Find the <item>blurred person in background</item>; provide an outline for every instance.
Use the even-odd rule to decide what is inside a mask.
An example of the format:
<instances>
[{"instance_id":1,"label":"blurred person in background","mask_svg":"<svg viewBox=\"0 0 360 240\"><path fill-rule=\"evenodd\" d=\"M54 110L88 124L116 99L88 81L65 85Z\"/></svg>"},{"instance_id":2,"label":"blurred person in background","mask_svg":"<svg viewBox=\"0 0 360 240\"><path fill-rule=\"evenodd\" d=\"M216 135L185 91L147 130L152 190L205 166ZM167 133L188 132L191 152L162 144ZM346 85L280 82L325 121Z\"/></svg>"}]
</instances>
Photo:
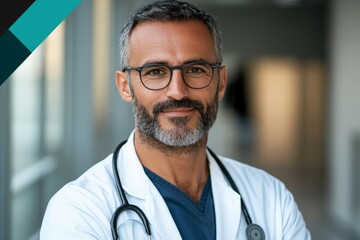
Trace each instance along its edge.
<instances>
[{"instance_id":1,"label":"blurred person in background","mask_svg":"<svg viewBox=\"0 0 360 240\"><path fill-rule=\"evenodd\" d=\"M233 160L215 154L207 148L208 132L216 119L219 101L224 97L227 79L226 68L222 63L222 52L220 31L216 22L208 13L187 2L166 0L151 3L136 11L124 26L120 39L121 71L116 72L116 84L121 97L126 101L132 103L135 119L135 128L126 142L119 145L113 154L91 168L76 180L67 184L55 194L49 203L44 217L40 235L41 239L223 239L310 239L310 235L306 227L302 216L291 194L281 182L263 171Z\"/></svg>"}]
</instances>

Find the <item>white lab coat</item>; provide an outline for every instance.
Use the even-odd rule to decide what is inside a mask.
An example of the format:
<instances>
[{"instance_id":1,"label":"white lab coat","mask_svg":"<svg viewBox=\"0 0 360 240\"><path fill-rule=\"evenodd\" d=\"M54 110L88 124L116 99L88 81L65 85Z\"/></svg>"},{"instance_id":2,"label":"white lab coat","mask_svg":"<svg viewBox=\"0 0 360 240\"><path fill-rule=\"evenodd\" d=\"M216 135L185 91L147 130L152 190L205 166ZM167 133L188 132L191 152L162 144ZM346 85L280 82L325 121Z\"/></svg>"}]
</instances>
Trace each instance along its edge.
<instances>
[{"instance_id":1,"label":"white lab coat","mask_svg":"<svg viewBox=\"0 0 360 240\"><path fill-rule=\"evenodd\" d=\"M40 239L112 239L110 224L110 220L114 211L121 204L116 190L112 169L112 154L104 160L95 165L76 180L65 185L60 191L56 193L48 204L41 228ZM226 158L220 157L238 187L254 223L258 224L263 228L267 240L285 239L290 240L305 240L310 239L310 235L306 227L302 217L292 196L281 182L263 171ZM122 148L118 157L119 174L129 202L136 205L142 209L149 220L152 233L152 239L175 240L181 237L164 200L151 181L144 172L143 168L137 157L133 143L133 133ZM246 239L245 235L246 223L241 210L240 196L231 188L215 160L208 153L216 220L216 235L218 240ZM140 219L132 212L127 211L121 214L118 220L118 232L121 239L132 240L147 239Z\"/></svg>"}]
</instances>

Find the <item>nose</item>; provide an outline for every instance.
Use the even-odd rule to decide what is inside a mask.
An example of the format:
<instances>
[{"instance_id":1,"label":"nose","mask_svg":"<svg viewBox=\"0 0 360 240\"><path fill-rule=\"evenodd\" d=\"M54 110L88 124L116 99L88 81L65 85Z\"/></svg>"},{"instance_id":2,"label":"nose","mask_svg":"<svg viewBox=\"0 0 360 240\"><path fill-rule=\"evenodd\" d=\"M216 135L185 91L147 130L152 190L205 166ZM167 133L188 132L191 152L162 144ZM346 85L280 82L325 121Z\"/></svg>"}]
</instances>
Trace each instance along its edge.
<instances>
[{"instance_id":1,"label":"nose","mask_svg":"<svg viewBox=\"0 0 360 240\"><path fill-rule=\"evenodd\" d=\"M189 89L186 85L183 79L180 69L174 69L173 71L172 78L167 88L167 92L166 93L167 97L172 98L178 100L183 99L183 98L188 96L188 93Z\"/></svg>"}]
</instances>

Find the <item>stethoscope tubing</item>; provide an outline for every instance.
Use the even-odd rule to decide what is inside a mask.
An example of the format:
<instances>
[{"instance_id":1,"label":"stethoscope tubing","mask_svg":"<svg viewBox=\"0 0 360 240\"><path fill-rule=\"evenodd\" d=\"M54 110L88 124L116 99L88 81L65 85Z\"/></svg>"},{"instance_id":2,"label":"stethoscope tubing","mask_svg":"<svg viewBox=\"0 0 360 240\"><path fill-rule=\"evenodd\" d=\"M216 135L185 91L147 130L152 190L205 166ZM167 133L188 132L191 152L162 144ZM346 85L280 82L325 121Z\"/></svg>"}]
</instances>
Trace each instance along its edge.
<instances>
[{"instance_id":1,"label":"stethoscope tubing","mask_svg":"<svg viewBox=\"0 0 360 240\"><path fill-rule=\"evenodd\" d=\"M112 163L112 165L116 187L121 201L122 202L121 206L117 208L115 212L113 214L111 220L111 227L112 235L113 239L120 239L117 232L117 221L120 214L124 211L132 211L136 213L138 215L142 222L149 239L150 239L151 234L150 225L148 220L145 214L139 207L135 205L129 204L125 194L125 192L122 186L119 175L118 171L117 162L118 154L121 148L126 142L127 141L122 141L116 148L113 154Z\"/></svg>"},{"instance_id":2,"label":"stethoscope tubing","mask_svg":"<svg viewBox=\"0 0 360 240\"><path fill-rule=\"evenodd\" d=\"M117 165L117 160L119 152L121 148L127 141L122 141L116 148L113 154L112 161L112 165L114 176L116 186L119 197L122 203L120 207L118 207L112 216L111 221L112 238L118 240L119 238L117 231L117 221L121 213L125 211L133 211L138 215L142 222L146 233L149 240L151 237L151 233L149 221L143 211L138 207L129 203L126 197L125 192L123 188L121 183ZM241 208L246 220L247 226L246 232L248 239L252 239L265 240L265 236L264 232L261 227L253 223L242 197L241 198ZM229 183L234 191L241 195L234 181L228 171L220 160L214 152L209 148L207 148L212 157L214 158Z\"/></svg>"}]
</instances>

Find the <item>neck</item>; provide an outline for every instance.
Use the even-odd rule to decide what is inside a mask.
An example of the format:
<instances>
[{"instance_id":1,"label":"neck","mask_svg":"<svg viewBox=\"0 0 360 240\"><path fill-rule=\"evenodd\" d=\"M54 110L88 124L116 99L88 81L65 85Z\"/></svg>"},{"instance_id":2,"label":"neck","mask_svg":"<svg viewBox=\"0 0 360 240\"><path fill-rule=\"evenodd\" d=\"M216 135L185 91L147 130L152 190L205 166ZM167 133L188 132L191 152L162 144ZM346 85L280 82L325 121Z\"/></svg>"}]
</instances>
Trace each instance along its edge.
<instances>
[{"instance_id":1,"label":"neck","mask_svg":"<svg viewBox=\"0 0 360 240\"><path fill-rule=\"evenodd\" d=\"M174 185L186 193L196 202L198 202L201 196L203 188L209 175L208 163L206 156L206 152L207 134L197 143L190 146L178 147L174 147L166 145L150 137L138 130L136 130L134 144L139 159L144 166Z\"/></svg>"}]
</instances>

